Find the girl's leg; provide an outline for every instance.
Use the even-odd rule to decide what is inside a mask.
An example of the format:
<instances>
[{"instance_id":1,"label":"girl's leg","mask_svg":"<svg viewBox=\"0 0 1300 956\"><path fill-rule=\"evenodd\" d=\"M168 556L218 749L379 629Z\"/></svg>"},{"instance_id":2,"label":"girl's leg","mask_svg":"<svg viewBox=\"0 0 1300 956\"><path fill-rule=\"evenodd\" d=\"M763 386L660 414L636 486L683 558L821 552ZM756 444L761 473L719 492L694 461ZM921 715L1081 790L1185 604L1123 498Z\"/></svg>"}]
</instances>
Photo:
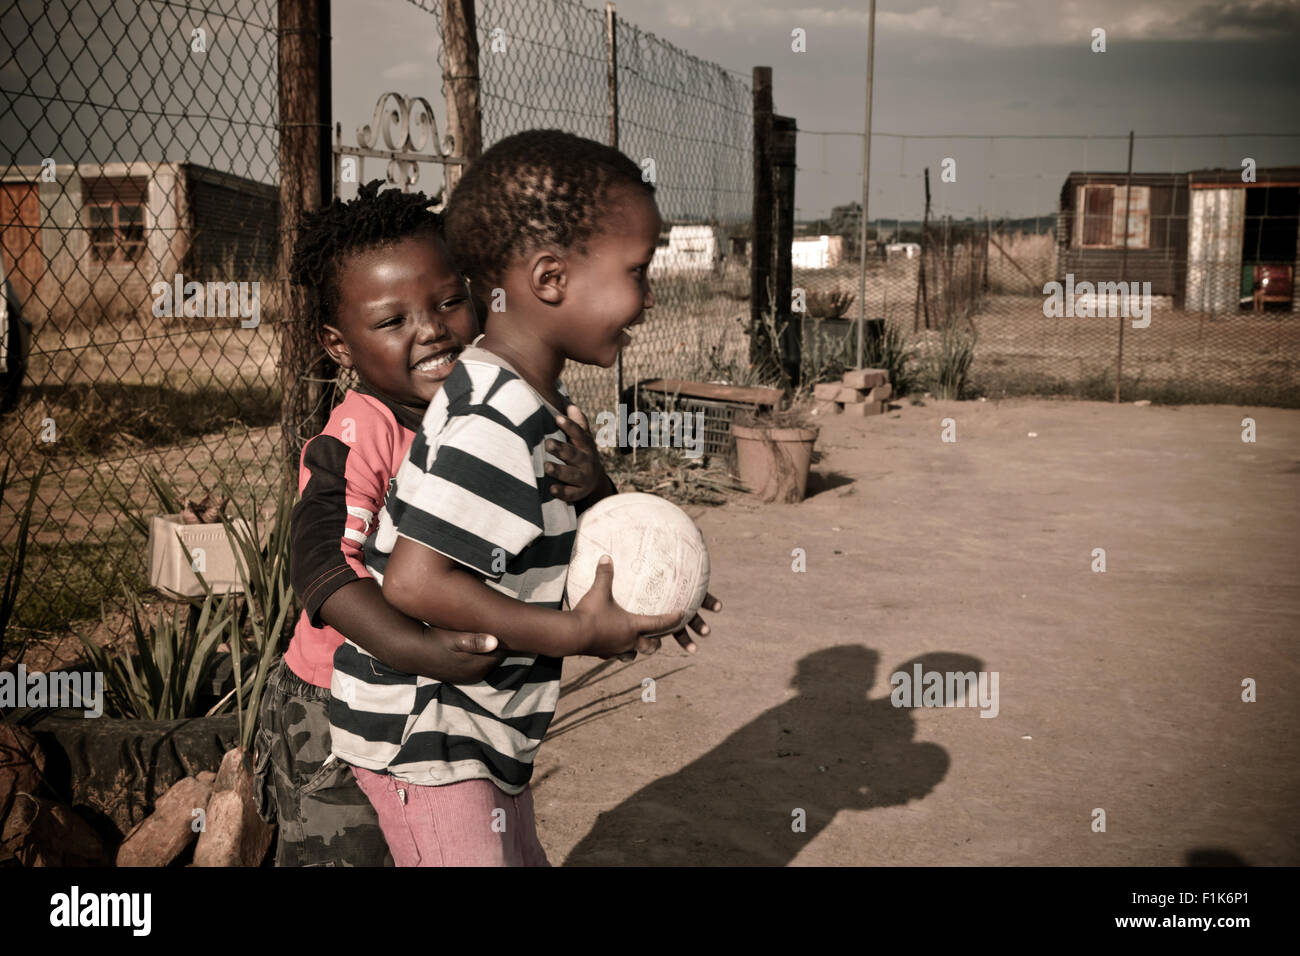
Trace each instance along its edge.
<instances>
[{"instance_id":1,"label":"girl's leg","mask_svg":"<svg viewBox=\"0 0 1300 956\"><path fill-rule=\"evenodd\" d=\"M281 661L266 684L255 748L255 763L259 780L257 792L260 813L267 822L278 820L276 866L384 866L393 864L374 809L358 787L349 767L331 756L328 714L329 691L301 680Z\"/></svg>"}]
</instances>

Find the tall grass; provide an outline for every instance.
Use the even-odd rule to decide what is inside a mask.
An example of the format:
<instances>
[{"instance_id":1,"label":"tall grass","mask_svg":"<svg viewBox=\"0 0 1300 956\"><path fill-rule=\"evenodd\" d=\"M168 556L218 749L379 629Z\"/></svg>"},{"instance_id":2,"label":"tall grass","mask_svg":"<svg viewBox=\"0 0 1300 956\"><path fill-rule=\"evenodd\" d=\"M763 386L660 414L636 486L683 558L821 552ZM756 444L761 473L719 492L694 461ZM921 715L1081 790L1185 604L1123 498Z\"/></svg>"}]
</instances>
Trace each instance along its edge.
<instances>
[{"instance_id":1,"label":"tall grass","mask_svg":"<svg viewBox=\"0 0 1300 956\"><path fill-rule=\"evenodd\" d=\"M881 335L877 338L868 338L864 343L864 362L866 367L885 370L888 374L894 396L901 396L915 390L918 379L918 373L915 367L917 348L911 337L900 324L885 321Z\"/></svg>"},{"instance_id":2,"label":"tall grass","mask_svg":"<svg viewBox=\"0 0 1300 956\"><path fill-rule=\"evenodd\" d=\"M974 361L977 334L972 327L953 322L945 326L936 342L932 339L927 355L930 389L939 399L956 400L965 398L969 390L971 367Z\"/></svg>"}]
</instances>

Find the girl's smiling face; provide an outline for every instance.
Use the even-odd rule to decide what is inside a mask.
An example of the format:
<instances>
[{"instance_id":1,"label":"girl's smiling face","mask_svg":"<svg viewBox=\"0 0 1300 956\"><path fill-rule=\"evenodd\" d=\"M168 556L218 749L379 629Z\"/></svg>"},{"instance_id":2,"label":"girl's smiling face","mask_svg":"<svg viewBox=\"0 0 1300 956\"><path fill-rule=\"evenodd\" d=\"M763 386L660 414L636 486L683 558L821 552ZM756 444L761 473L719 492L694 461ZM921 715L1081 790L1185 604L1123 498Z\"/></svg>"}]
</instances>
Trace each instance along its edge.
<instances>
[{"instance_id":1,"label":"girl's smiling face","mask_svg":"<svg viewBox=\"0 0 1300 956\"><path fill-rule=\"evenodd\" d=\"M443 240L432 234L408 237L392 245L356 253L341 264L338 274L339 289L336 325L326 325L321 335L322 345L340 367L354 369L367 386L390 400L423 412L442 386L462 350L478 335L478 324L462 279L453 267Z\"/></svg>"}]
</instances>

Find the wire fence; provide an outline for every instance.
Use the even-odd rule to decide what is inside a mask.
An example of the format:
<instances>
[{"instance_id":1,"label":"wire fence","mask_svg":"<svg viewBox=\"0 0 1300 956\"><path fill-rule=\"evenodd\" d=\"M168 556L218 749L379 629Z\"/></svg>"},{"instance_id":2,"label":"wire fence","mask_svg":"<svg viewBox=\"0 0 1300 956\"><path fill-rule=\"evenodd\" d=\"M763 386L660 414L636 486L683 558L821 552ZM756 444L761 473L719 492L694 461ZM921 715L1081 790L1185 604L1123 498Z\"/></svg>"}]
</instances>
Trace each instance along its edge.
<instances>
[{"instance_id":1,"label":"wire fence","mask_svg":"<svg viewBox=\"0 0 1300 956\"><path fill-rule=\"evenodd\" d=\"M151 470L192 501L226 483L245 507L267 508L283 477L279 449L281 322L275 260L278 238L277 4L272 0L232 0L216 10L163 0L22 0L4 7L0 67L0 243L8 282L34 332L18 401L0 420L11 483L0 509L0 551L8 564L16 554L19 505L41 460L50 468L40 488L13 627L36 639L46 662L77 648L69 627L91 627L104 607L148 586L145 541L129 513L155 510ZM752 107L747 83L620 20L616 22L619 146L651 172L668 231L654 265L657 319L624 355L624 378L743 376L748 347L742 329L749 289L742 243L751 200ZM567 0L542 5L489 0L478 5L484 146L526 127L554 126L608 142L610 98L605 14ZM565 372L571 392L592 416L617 402L617 371L575 366ZM430 17L430 35L441 36L441 3L414 0Z\"/></svg>"},{"instance_id":2,"label":"wire fence","mask_svg":"<svg viewBox=\"0 0 1300 956\"><path fill-rule=\"evenodd\" d=\"M1127 137L906 137L875 133L873 172L864 307L869 342L887 326L910 354L917 387L933 386L954 350L942 332L953 325L973 342L973 358L962 388L963 395L1055 394L1111 400L1118 389L1122 399L1300 406L1300 295L1296 294L1300 134L1188 137L1136 136L1132 176L1127 175ZM807 221L795 247L795 289L803 289L808 308L804 336L825 362L856 357L855 322L860 306L860 202L860 139L850 137L829 162L825 133L804 132L799 145L803 184L825 176L845 202L819 221Z\"/></svg>"},{"instance_id":3,"label":"wire fence","mask_svg":"<svg viewBox=\"0 0 1300 956\"><path fill-rule=\"evenodd\" d=\"M14 625L43 640L49 658L75 644L68 631L147 583L145 542L128 513L152 508L151 470L195 501L225 480L244 507L266 509L282 482L278 246L278 12L275 0L229 0L217 11L164 0L21 0L0 10L0 246L6 277L33 330L29 361L15 406L0 416L4 461L16 476L0 508L0 562L14 560L18 504L42 460L50 469L40 491ZM934 388L955 336L974 338L965 394L1048 393L1110 399L1118 377L1123 398L1300 405L1296 135L1205 138L1220 151L1171 137L1139 137L1132 178L1126 176L1123 137L910 137L876 134L885 170L873 169L871 241L859 268L860 139L831 159L825 133L799 134L800 196L833 196L831 214L796 229L793 283L809 380L853 364L852 321L861 307L867 321L867 364L891 364L898 390ZM666 228L650 271L657 305L623 357L622 386L656 376L755 384L748 355L754 94L744 78L614 19L574 1L481 0L477 13L484 147L520 129L552 126L608 142L615 103L618 146L653 176ZM591 417L620 399L618 371L572 365L565 383ZM440 1L406 0L429 15L430 35L442 36Z\"/></svg>"},{"instance_id":4,"label":"wire fence","mask_svg":"<svg viewBox=\"0 0 1300 956\"><path fill-rule=\"evenodd\" d=\"M217 8L154 0L19 0L0 12L0 252L14 301L33 328L26 374L15 405L0 420L11 485L0 513L0 564L14 560L18 507L41 460L46 462L14 625L54 645L66 643L68 622L97 618L103 602L146 587L145 540L124 512L156 508L146 475L152 468L184 498L200 498L224 479L247 506L261 506L279 484L276 286L273 280L278 208L277 10L273 0L229 0Z\"/></svg>"},{"instance_id":5,"label":"wire fence","mask_svg":"<svg viewBox=\"0 0 1300 956\"><path fill-rule=\"evenodd\" d=\"M605 13L568 0L540 4L518 0L482 0L477 5L484 146L528 128L555 127L606 143L610 142L610 58L616 63L618 147L640 164L656 184L656 199L667 230L650 269L656 305L622 358L625 388L642 379L661 377L742 379L748 372L748 343L742 323L748 320L749 274L744 252L752 201L752 93L748 83L716 64L698 58L618 18L611 51ZM570 364L563 373L567 388L591 419L601 410L613 411L618 400L617 370ZM411 0L434 17L441 33L442 3L431 0Z\"/></svg>"}]
</instances>

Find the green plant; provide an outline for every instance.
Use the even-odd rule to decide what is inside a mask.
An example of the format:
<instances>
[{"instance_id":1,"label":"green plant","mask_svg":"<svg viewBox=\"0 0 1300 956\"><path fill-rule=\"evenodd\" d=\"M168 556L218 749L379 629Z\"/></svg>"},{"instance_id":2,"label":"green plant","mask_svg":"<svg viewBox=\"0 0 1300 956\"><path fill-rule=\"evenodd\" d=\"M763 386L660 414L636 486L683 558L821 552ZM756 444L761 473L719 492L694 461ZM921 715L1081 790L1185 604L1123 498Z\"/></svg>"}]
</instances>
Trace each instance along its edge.
<instances>
[{"instance_id":1,"label":"green plant","mask_svg":"<svg viewBox=\"0 0 1300 956\"><path fill-rule=\"evenodd\" d=\"M854 367L854 339L851 327L847 335L842 328L828 329L821 320L805 315L802 320L803 332L800 356L799 387L797 395L801 397L810 393L813 386L825 382L838 382L845 371Z\"/></svg>"},{"instance_id":2,"label":"green plant","mask_svg":"<svg viewBox=\"0 0 1300 956\"><path fill-rule=\"evenodd\" d=\"M808 292L806 296L806 305L807 315L817 319L838 319L844 316L856 298L855 294L847 291L835 290L828 292Z\"/></svg>"},{"instance_id":3,"label":"green plant","mask_svg":"<svg viewBox=\"0 0 1300 956\"><path fill-rule=\"evenodd\" d=\"M222 522L233 547L237 566L244 589L248 621L248 636L237 623L230 624L230 639L241 748L251 748L265 682L281 648L287 625L291 627L295 617L296 603L291 581L289 556L291 533L291 512L295 492L285 483L281 489L274 516L265 532L256 508L249 514L236 502L236 522L222 515ZM246 682L243 670L243 656L247 652L256 656L254 670ZM234 497L223 483L222 492L234 502Z\"/></svg>"},{"instance_id":4,"label":"green plant","mask_svg":"<svg viewBox=\"0 0 1300 956\"><path fill-rule=\"evenodd\" d=\"M218 596L209 589L198 609L197 619L191 627L179 609L146 623L143 616L145 609L136 594L126 590L134 654L124 647L112 653L79 633L90 667L105 674L105 714L114 717L157 720L171 720L202 716L197 702L210 685L218 661L220 641L236 616L230 595ZM207 713L220 712L221 704Z\"/></svg>"},{"instance_id":5,"label":"green plant","mask_svg":"<svg viewBox=\"0 0 1300 956\"><path fill-rule=\"evenodd\" d=\"M928 356L931 388L937 398L956 400L963 398L968 390L970 371L974 358L977 336L973 329L969 331L955 323L948 323L940 334L937 345L932 342Z\"/></svg>"},{"instance_id":6,"label":"green plant","mask_svg":"<svg viewBox=\"0 0 1300 956\"><path fill-rule=\"evenodd\" d=\"M24 570L31 519L40 485L44 477L48 462L43 460L31 483L26 501L19 513L19 524L13 563L6 573L3 590L0 594L0 659L3 659L4 646L7 629L15 608ZM7 461L0 475L0 505L2 505L8 485L9 465Z\"/></svg>"},{"instance_id":7,"label":"green plant","mask_svg":"<svg viewBox=\"0 0 1300 956\"><path fill-rule=\"evenodd\" d=\"M916 354L916 347L900 324L884 321L880 337L868 337L864 343L864 360L866 367L887 370L894 397L899 397L914 390L917 382L917 374L913 365Z\"/></svg>"},{"instance_id":8,"label":"green plant","mask_svg":"<svg viewBox=\"0 0 1300 956\"><path fill-rule=\"evenodd\" d=\"M146 625L138 597L127 591L136 655L111 657L103 649L86 644L93 664L106 672L106 702L115 716L151 715L159 719L202 716L196 709L196 697L184 688L207 686L221 653L230 652L234 689L205 714L223 713L233 706L238 715L241 747L250 748L265 684L296 611L289 566L290 521L294 492L283 485L273 518L267 527L256 508L246 511L223 480L219 490L232 502L235 518L221 515L243 588L242 609L236 596L219 593L196 571L205 596L191 600L191 627L184 626L177 611ZM163 512L174 515L183 509L182 498L155 470L145 467L145 477ZM138 530L147 534L148 521L126 505L108 488L105 495L116 501ZM245 673L245 658L251 655L255 661L252 673Z\"/></svg>"}]
</instances>

